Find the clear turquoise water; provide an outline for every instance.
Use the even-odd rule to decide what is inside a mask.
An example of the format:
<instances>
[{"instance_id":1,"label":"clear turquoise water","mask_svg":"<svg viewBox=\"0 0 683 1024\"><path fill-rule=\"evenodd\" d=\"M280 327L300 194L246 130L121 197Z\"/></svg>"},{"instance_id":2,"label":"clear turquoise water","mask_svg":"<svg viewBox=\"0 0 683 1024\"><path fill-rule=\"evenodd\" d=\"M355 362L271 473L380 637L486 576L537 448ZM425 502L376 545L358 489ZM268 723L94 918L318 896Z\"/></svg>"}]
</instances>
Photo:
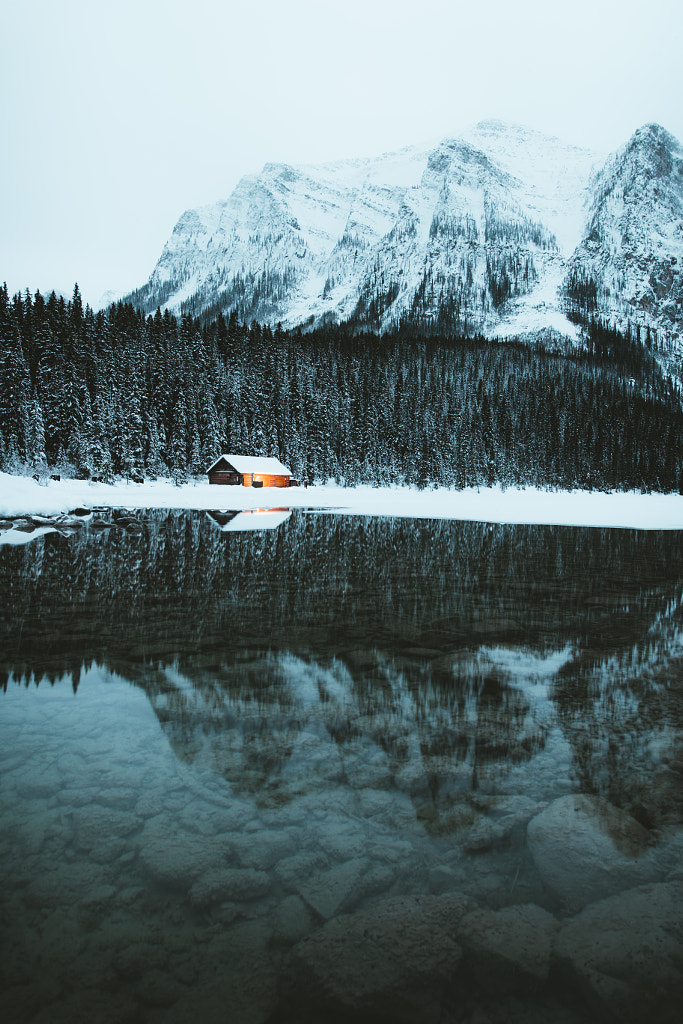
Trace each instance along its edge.
<instances>
[{"instance_id":1,"label":"clear turquoise water","mask_svg":"<svg viewBox=\"0 0 683 1024\"><path fill-rule=\"evenodd\" d=\"M599 1019L603 1007L551 949L543 978L532 984L488 985L482 950L466 932L456 936L467 953L446 978L414 952L424 1014L350 977L343 983L314 958L311 944L330 939L337 921L348 929L405 908L447 906L455 897L489 915L534 905L557 930L587 907L645 884L671 885L681 878L683 679L681 656L683 545L680 535L341 517L298 512L273 530L225 533L205 513L134 513L141 530L86 527L71 537L51 535L0 553L0 665L7 681L0 698L1 990L11 1021L284 1020L365 1012L368 1019ZM561 864L536 825L578 793L589 800L580 812L584 836ZM608 870L598 870L588 848L597 849Z\"/></svg>"}]
</instances>

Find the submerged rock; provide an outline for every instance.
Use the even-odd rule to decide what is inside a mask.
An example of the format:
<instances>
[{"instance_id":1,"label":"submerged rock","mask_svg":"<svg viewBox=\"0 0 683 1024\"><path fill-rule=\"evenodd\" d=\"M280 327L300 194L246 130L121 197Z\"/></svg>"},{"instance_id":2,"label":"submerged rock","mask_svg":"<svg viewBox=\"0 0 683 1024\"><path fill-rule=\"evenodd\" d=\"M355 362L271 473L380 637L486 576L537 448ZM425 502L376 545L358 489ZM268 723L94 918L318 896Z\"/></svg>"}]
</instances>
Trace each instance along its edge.
<instances>
[{"instance_id":1,"label":"submerged rock","mask_svg":"<svg viewBox=\"0 0 683 1024\"><path fill-rule=\"evenodd\" d=\"M218 837L204 837L170 825L163 815L146 820L140 839L140 862L150 877L159 883L172 888L187 890L201 876L207 872L221 867L224 863L227 850L225 843Z\"/></svg>"},{"instance_id":2,"label":"submerged rock","mask_svg":"<svg viewBox=\"0 0 683 1024\"><path fill-rule=\"evenodd\" d=\"M368 859L358 857L311 876L299 886L298 891L303 900L323 919L328 919L355 905L363 895L362 877L369 865Z\"/></svg>"},{"instance_id":3,"label":"submerged rock","mask_svg":"<svg viewBox=\"0 0 683 1024\"><path fill-rule=\"evenodd\" d=\"M152 969L165 966L167 959L167 952L161 944L149 942L130 941L115 953L112 959L112 966L117 975L125 981L136 981Z\"/></svg>"},{"instance_id":4,"label":"submerged rock","mask_svg":"<svg viewBox=\"0 0 683 1024\"><path fill-rule=\"evenodd\" d=\"M474 976L486 991L521 994L540 990L547 980L550 968L553 943L558 927L556 919L544 909L533 904L520 904L497 910L480 909L466 915L461 922L458 935L466 952L467 962Z\"/></svg>"},{"instance_id":5,"label":"submerged rock","mask_svg":"<svg viewBox=\"0 0 683 1024\"><path fill-rule=\"evenodd\" d=\"M480 794L477 799L472 802L478 810L486 813L477 818L465 833L463 840L463 846L467 853L483 853L494 847L508 843L516 832L521 832L528 822L542 810L546 805L520 795L513 795L488 801Z\"/></svg>"},{"instance_id":6,"label":"submerged rock","mask_svg":"<svg viewBox=\"0 0 683 1024\"><path fill-rule=\"evenodd\" d=\"M570 795L556 800L529 822L527 830L527 845L544 883L559 899L567 910L576 911L599 899L638 885L658 880L661 874L652 855L649 834L635 819L600 798L584 795Z\"/></svg>"},{"instance_id":7,"label":"submerged rock","mask_svg":"<svg viewBox=\"0 0 683 1024\"><path fill-rule=\"evenodd\" d=\"M329 862L322 852L302 852L282 860L276 865L274 873L279 883L288 891L295 891L305 885L312 875L328 868Z\"/></svg>"},{"instance_id":8,"label":"submerged rock","mask_svg":"<svg viewBox=\"0 0 683 1024\"><path fill-rule=\"evenodd\" d=\"M242 955L234 955L210 981L196 983L172 1006L163 1012L163 1017L155 1018L167 1024L223 1024L268 1024L278 1003L277 976L271 958L248 951Z\"/></svg>"},{"instance_id":9,"label":"submerged rock","mask_svg":"<svg viewBox=\"0 0 683 1024\"><path fill-rule=\"evenodd\" d=\"M683 881L683 829L663 844L661 860L666 876L666 881Z\"/></svg>"},{"instance_id":10,"label":"submerged rock","mask_svg":"<svg viewBox=\"0 0 683 1024\"><path fill-rule=\"evenodd\" d=\"M232 836L230 842L231 846L243 866L260 870L268 870L280 861L294 854L296 850L296 844L289 832L260 829L254 832Z\"/></svg>"},{"instance_id":11,"label":"submerged rock","mask_svg":"<svg viewBox=\"0 0 683 1024\"><path fill-rule=\"evenodd\" d=\"M456 890L461 888L466 879L465 872L461 869L442 864L438 864L429 870L428 875L428 883L430 891L435 894L443 893Z\"/></svg>"},{"instance_id":12,"label":"submerged rock","mask_svg":"<svg viewBox=\"0 0 683 1024\"><path fill-rule=\"evenodd\" d=\"M320 830L318 838L319 845L330 858L338 860L348 860L361 857L366 853L368 842L368 830L364 823L350 819L332 822L328 827Z\"/></svg>"},{"instance_id":13,"label":"submerged rock","mask_svg":"<svg viewBox=\"0 0 683 1024\"><path fill-rule=\"evenodd\" d=\"M351 1014L356 1013L395 1021L427 1024L440 1020L444 994L454 977L464 954L456 936L460 921L475 905L464 896L430 897L387 898L358 913L341 915L328 922L316 933L297 945L293 952L293 998L303 1000L317 1010Z\"/></svg>"},{"instance_id":14,"label":"submerged rock","mask_svg":"<svg viewBox=\"0 0 683 1024\"><path fill-rule=\"evenodd\" d=\"M271 884L269 876L266 872L249 869L217 869L205 873L195 882L190 890L190 899L193 904L200 907L227 901L247 902L261 897L269 891Z\"/></svg>"},{"instance_id":15,"label":"submerged rock","mask_svg":"<svg viewBox=\"0 0 683 1024\"><path fill-rule=\"evenodd\" d=\"M37 873L23 891L23 900L27 906L43 910L64 907L70 908L77 905L93 891L109 882L102 868L95 864L83 861L74 864L62 862L56 864L53 870Z\"/></svg>"},{"instance_id":16,"label":"submerged rock","mask_svg":"<svg viewBox=\"0 0 683 1024\"><path fill-rule=\"evenodd\" d=\"M313 930L313 919L310 912L302 900L297 895L290 895L279 903L273 915L272 928L274 940L283 943L292 944L300 941Z\"/></svg>"},{"instance_id":17,"label":"submerged rock","mask_svg":"<svg viewBox=\"0 0 683 1024\"><path fill-rule=\"evenodd\" d=\"M483 853L507 841L519 823L514 815L508 815L495 819L483 818L469 829L463 841L463 847L467 853Z\"/></svg>"},{"instance_id":18,"label":"submerged rock","mask_svg":"<svg viewBox=\"0 0 683 1024\"><path fill-rule=\"evenodd\" d=\"M183 986L179 983L166 972L156 969L147 972L136 987L136 995L145 1006L167 1008L175 1004L185 990Z\"/></svg>"},{"instance_id":19,"label":"submerged rock","mask_svg":"<svg viewBox=\"0 0 683 1024\"><path fill-rule=\"evenodd\" d=\"M600 1019L611 1017L619 1021L670 1024L679 1020L683 1001L683 882L671 882L637 887L589 906L576 916L563 924L557 938L555 955L559 966L583 994Z\"/></svg>"},{"instance_id":20,"label":"submerged rock","mask_svg":"<svg viewBox=\"0 0 683 1024\"><path fill-rule=\"evenodd\" d=\"M393 829L410 828L414 826L416 815L414 804L407 793L403 793L397 790L387 789L364 788L359 791L360 807L360 812L364 818Z\"/></svg>"},{"instance_id":21,"label":"submerged rock","mask_svg":"<svg viewBox=\"0 0 683 1024\"><path fill-rule=\"evenodd\" d=\"M94 988L83 987L78 991L71 994L42 1008L36 1015L30 1017L31 1024L84 1024L96 1021L100 1024L118 1024L135 1019L137 1012L136 1004L129 994L104 992Z\"/></svg>"},{"instance_id":22,"label":"submerged rock","mask_svg":"<svg viewBox=\"0 0 683 1024\"><path fill-rule=\"evenodd\" d=\"M396 870L387 865L379 863L371 867L366 871L361 880L361 889L362 899L385 892L392 886L396 878Z\"/></svg>"},{"instance_id":23,"label":"submerged rock","mask_svg":"<svg viewBox=\"0 0 683 1024\"><path fill-rule=\"evenodd\" d=\"M76 836L76 841L79 848L89 850L112 839L123 839L135 830L140 823L136 815L130 812L116 809L110 806L102 806L98 804L89 804L74 810L73 815L73 820Z\"/></svg>"},{"instance_id":24,"label":"submerged rock","mask_svg":"<svg viewBox=\"0 0 683 1024\"><path fill-rule=\"evenodd\" d=\"M16 788L18 795L25 800L32 800L52 797L59 792L61 785L61 780L58 774L49 768L35 768L27 767L17 779Z\"/></svg>"}]
</instances>

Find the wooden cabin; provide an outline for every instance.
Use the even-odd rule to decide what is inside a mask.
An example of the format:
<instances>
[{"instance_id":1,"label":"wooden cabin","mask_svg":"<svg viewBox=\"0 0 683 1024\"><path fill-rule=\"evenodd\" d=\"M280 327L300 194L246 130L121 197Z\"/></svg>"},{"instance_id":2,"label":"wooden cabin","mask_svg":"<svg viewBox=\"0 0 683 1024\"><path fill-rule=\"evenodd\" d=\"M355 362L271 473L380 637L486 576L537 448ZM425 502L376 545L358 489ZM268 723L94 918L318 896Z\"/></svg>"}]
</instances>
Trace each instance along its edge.
<instances>
[{"instance_id":1,"label":"wooden cabin","mask_svg":"<svg viewBox=\"0 0 683 1024\"><path fill-rule=\"evenodd\" d=\"M290 487L291 471L275 458L223 454L208 468L207 472L210 484L219 484L264 487Z\"/></svg>"}]
</instances>

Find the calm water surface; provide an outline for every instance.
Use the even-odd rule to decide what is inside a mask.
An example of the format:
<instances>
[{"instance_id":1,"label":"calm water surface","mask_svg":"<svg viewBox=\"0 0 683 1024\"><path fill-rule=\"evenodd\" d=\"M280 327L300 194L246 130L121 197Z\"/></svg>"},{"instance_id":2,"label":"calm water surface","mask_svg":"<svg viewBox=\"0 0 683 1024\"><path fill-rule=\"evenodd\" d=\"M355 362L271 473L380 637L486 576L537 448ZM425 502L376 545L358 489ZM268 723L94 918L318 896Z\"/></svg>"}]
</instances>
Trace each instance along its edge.
<instances>
[{"instance_id":1,"label":"calm water surface","mask_svg":"<svg viewBox=\"0 0 683 1024\"><path fill-rule=\"evenodd\" d=\"M359 518L301 512L255 517L137 511L113 526L109 515L68 537L50 533L18 548L0 547L0 873L0 1007L10 1022L274 1022L316 1020L493 1021L677 1020L683 989L683 538L678 534Z\"/></svg>"}]
</instances>

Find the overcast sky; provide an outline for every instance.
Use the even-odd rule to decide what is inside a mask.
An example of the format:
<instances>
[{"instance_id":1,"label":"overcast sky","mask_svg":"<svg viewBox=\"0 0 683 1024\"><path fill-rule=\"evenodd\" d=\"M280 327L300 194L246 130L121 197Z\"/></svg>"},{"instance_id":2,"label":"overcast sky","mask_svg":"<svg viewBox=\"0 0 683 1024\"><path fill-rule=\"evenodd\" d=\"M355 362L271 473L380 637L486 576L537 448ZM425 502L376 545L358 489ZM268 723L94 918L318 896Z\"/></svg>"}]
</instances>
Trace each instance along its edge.
<instances>
[{"instance_id":1,"label":"overcast sky","mask_svg":"<svg viewBox=\"0 0 683 1024\"><path fill-rule=\"evenodd\" d=\"M623 144L640 124L656 120L683 141L682 0L487 0L479 4L457 0L258 0L254 3L199 0L0 0L0 78L3 118L0 158L0 277L11 290L72 291L75 280L92 306L106 289L125 291L145 283L178 217L185 209L227 197L243 174L258 171L267 160L308 163L349 156L367 156L453 134L483 118L495 117L536 128L574 143L607 152Z\"/></svg>"}]
</instances>

